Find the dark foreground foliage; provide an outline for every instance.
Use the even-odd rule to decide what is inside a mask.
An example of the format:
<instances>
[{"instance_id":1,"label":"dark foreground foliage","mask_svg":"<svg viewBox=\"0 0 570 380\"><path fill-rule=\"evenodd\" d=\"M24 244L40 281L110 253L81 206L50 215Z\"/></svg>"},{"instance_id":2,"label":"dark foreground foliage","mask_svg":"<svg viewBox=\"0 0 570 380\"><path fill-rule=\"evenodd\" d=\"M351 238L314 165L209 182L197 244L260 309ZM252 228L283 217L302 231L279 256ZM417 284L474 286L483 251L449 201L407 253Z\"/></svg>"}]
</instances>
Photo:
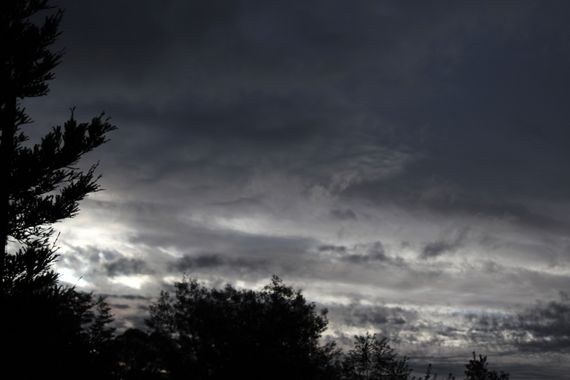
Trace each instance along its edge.
<instances>
[{"instance_id":1,"label":"dark foreground foliage","mask_svg":"<svg viewBox=\"0 0 570 380\"><path fill-rule=\"evenodd\" d=\"M436 378L429 369L425 377L415 378L406 358L396 353L387 340L373 335L355 336L353 348L343 353L333 343L323 344L320 339L327 326L326 311L318 311L314 304L307 302L301 292L283 284L275 277L268 285L259 291L237 289L229 285L222 289L208 288L193 280L177 283L174 294L163 293L151 307L146 330L130 329L116 335L110 326L112 321L109 306L103 301L61 286L47 287L31 292L14 293L2 299L3 348L9 348L2 357L4 373L12 374L6 378L35 379L44 377L66 379L211 379L246 378L250 379L427 380ZM473 357L466 366L465 380L506 380L509 376L488 369L485 356Z\"/></svg>"},{"instance_id":2,"label":"dark foreground foliage","mask_svg":"<svg viewBox=\"0 0 570 380\"><path fill-rule=\"evenodd\" d=\"M175 297L163 292L157 303L151 306L151 316L148 322L151 333L170 345L171 349L179 359L177 363L168 362L168 358L162 359L164 370L174 378L179 379L192 377L214 379L225 379L240 373L251 379L271 378L276 379L327 379L334 373L332 359L333 346L320 344L319 339L327 326L326 311L316 312L314 304L308 303L299 291L295 291L274 277L271 283L260 291L238 290L229 285L222 289L208 289L194 280L177 283Z\"/></svg>"},{"instance_id":3,"label":"dark foreground foliage","mask_svg":"<svg viewBox=\"0 0 570 380\"><path fill-rule=\"evenodd\" d=\"M209 288L192 279L176 283L174 295L164 292L151 307L146 330L129 329L114 339L108 347L111 352L108 377L114 379L226 379L230 378L271 379L405 380L432 380L437 378L429 368L424 376L414 377L407 358L398 354L389 344L388 340L374 335L356 336L352 348L346 352L339 350L334 343L323 344L320 339L327 326L326 310L317 310L314 304L307 302L300 291L287 286L276 276L260 291L237 289L229 285L221 289ZM508 375L487 369L486 356L475 356L466 364L465 380L507 380ZM446 379L455 379L450 375Z\"/></svg>"},{"instance_id":4,"label":"dark foreground foliage","mask_svg":"<svg viewBox=\"0 0 570 380\"><path fill-rule=\"evenodd\" d=\"M50 5L48 0L1 0L0 5L0 311L0 377L8 379L38 379L42 378L77 379L101 378L102 347L111 337L112 330L107 326L110 319L109 311L103 301L60 284L51 266L58 256L53 241L53 223L74 216L78 211L79 202L87 195L99 189L94 165L83 171L77 165L82 156L106 141L106 134L115 128L105 118L97 117L86 123L78 123L73 115L60 126L52 127L37 144L30 144L24 128L32 121L22 103L26 98L37 97L47 94L54 69L60 62L63 53L51 49L59 34L59 27L63 12Z\"/></svg>"}]
</instances>

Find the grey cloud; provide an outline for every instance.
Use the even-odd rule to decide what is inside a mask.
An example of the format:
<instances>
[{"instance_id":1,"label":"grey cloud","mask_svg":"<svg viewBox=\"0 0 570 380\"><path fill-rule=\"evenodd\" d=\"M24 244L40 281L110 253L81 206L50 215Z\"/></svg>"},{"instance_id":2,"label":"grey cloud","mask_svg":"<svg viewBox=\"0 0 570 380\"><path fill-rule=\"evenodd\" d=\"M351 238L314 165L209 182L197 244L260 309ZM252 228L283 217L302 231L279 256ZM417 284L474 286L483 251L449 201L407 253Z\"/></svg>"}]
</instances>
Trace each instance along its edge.
<instances>
[{"instance_id":1,"label":"grey cloud","mask_svg":"<svg viewBox=\"0 0 570 380\"><path fill-rule=\"evenodd\" d=\"M331 210L331 215L335 218L336 218L340 220L354 220L358 219L356 214L353 210L349 209L333 209L335 210Z\"/></svg>"},{"instance_id":2,"label":"grey cloud","mask_svg":"<svg viewBox=\"0 0 570 380\"><path fill-rule=\"evenodd\" d=\"M513 322L507 324L511 330L517 332L516 336L520 337L515 343L520 349L537 352L570 352L570 299L567 294L562 293L559 300L554 300L547 302L541 302L519 314Z\"/></svg>"},{"instance_id":3,"label":"grey cloud","mask_svg":"<svg viewBox=\"0 0 570 380\"><path fill-rule=\"evenodd\" d=\"M102 294L100 295L106 298L109 298L121 300L127 300L131 301L133 300L144 301L148 301L151 299L148 297L136 294Z\"/></svg>"},{"instance_id":4,"label":"grey cloud","mask_svg":"<svg viewBox=\"0 0 570 380\"><path fill-rule=\"evenodd\" d=\"M92 265L100 265L112 260L120 260L122 256L121 253L113 250L101 249L94 245L86 245L84 246L76 246L70 247L71 251L67 254L61 255L60 259L69 267L76 269L83 267L85 262L87 262Z\"/></svg>"},{"instance_id":5,"label":"grey cloud","mask_svg":"<svg viewBox=\"0 0 570 380\"><path fill-rule=\"evenodd\" d=\"M455 251L459 246L453 242L443 241L432 242L427 244L422 250L421 257L425 259L436 257L446 253Z\"/></svg>"},{"instance_id":6,"label":"grey cloud","mask_svg":"<svg viewBox=\"0 0 570 380\"><path fill-rule=\"evenodd\" d=\"M405 261L401 258L396 256L389 256L386 252L383 243L378 241L371 243L362 243L351 246L333 245L327 244L318 246L317 249L320 253L328 254L331 259L353 264L382 263L389 265L402 266L406 265Z\"/></svg>"},{"instance_id":7,"label":"grey cloud","mask_svg":"<svg viewBox=\"0 0 570 380\"><path fill-rule=\"evenodd\" d=\"M318 250L321 252L331 252L339 254L343 254L347 252L347 248L346 246L328 245L322 245L318 247Z\"/></svg>"},{"instance_id":8,"label":"grey cloud","mask_svg":"<svg viewBox=\"0 0 570 380\"><path fill-rule=\"evenodd\" d=\"M212 203L212 205L221 208L219 209L229 210L242 213L253 212L262 209L265 205L263 201L262 197L253 197L241 197L234 199L216 202Z\"/></svg>"},{"instance_id":9,"label":"grey cloud","mask_svg":"<svg viewBox=\"0 0 570 380\"><path fill-rule=\"evenodd\" d=\"M113 303L109 305L114 309L129 309L131 306L127 304Z\"/></svg>"},{"instance_id":10,"label":"grey cloud","mask_svg":"<svg viewBox=\"0 0 570 380\"><path fill-rule=\"evenodd\" d=\"M530 352L544 354L570 352L570 298L565 293L561 293L560 299L546 302L542 301L538 302L533 306L518 312L501 315L472 315L466 316L472 325L468 335L469 339L474 342L491 344L499 346L512 347L521 352Z\"/></svg>"},{"instance_id":11,"label":"grey cloud","mask_svg":"<svg viewBox=\"0 0 570 380\"><path fill-rule=\"evenodd\" d=\"M330 323L330 328L335 336L335 341L342 349L348 349L352 346L353 340L353 335L347 334L345 329L356 327L389 338L392 343L398 345L404 341L408 344L414 344L409 339L405 340L406 332L412 331L418 322L418 314L413 310L407 310L397 307L389 307L384 305L366 306L355 303L347 305L325 305L329 312L328 316Z\"/></svg>"},{"instance_id":12,"label":"grey cloud","mask_svg":"<svg viewBox=\"0 0 570 380\"><path fill-rule=\"evenodd\" d=\"M147 264L144 260L139 259L125 258L123 257L118 259L104 264L107 275L113 277L121 275L146 274L152 274L153 270L149 268Z\"/></svg>"},{"instance_id":13,"label":"grey cloud","mask_svg":"<svg viewBox=\"0 0 570 380\"><path fill-rule=\"evenodd\" d=\"M558 142L565 141L566 131L559 126L566 114L552 102L546 103L529 91L500 95L486 92L480 81L489 84L498 78L534 85L523 73L511 70L513 62L541 47L550 30L539 27L547 23L532 21L564 14L532 1L497 5L434 4L409 7L393 2L361 2L348 6L342 2L309 1L300 5L259 2L231 2L222 7L194 2L172 2L158 10L149 2L140 2L136 8L107 1L81 3L61 1L68 10L65 39L68 48L67 69L61 75L62 88L91 78L109 88L127 81L120 91L124 95L109 103L106 91L80 89L88 112L109 111L123 127L116 136L138 142L115 154L121 168L144 166L154 181L194 172L198 178L218 177L222 183L248 180L255 165L297 173L319 183L337 172L343 175L333 181L333 188L347 189L379 182L365 197L375 200L392 200L419 190L422 194L429 190L433 179L451 184L460 193L452 203L424 201L446 214L464 207L465 212L483 212L487 203L490 215L506 212L493 208L518 195L559 191L562 195L570 183L555 175L556 170L542 170L569 160ZM389 167L386 150L397 157L404 152L416 158L387 182L376 166ZM534 69L538 62L528 59L529 72L538 73L553 89L567 88L547 71ZM530 163L521 158L537 134L548 151L534 156ZM524 204L517 210L505 210L524 222L541 215L524 211ZM199 145L208 147L201 158L187 160L187 151L200 151ZM100 70L93 70L94 62L105 67L111 79L96 78ZM471 121L475 109L491 122L487 124ZM472 202L490 192L499 202ZM98 28L96 13L106 14L106 28ZM539 110L549 111L553 121L541 123ZM489 96L505 106L505 111L489 104ZM530 115L513 117L512 106ZM227 153L232 152L231 166L222 162ZM519 132L530 133L529 138L520 141ZM371 145L384 148L376 152L365 149ZM521 41L528 47L525 51L516 50ZM168 151L152 148L157 145L170 146ZM488 62L497 53L504 60ZM498 100L516 98L513 105ZM530 173L543 180L528 181ZM538 107L521 106L536 100ZM545 217L534 224L544 226ZM515 87L501 86L503 92ZM554 49L541 54L554 55Z\"/></svg>"},{"instance_id":14,"label":"grey cloud","mask_svg":"<svg viewBox=\"0 0 570 380\"><path fill-rule=\"evenodd\" d=\"M195 268L202 268L217 267L226 264L225 260L221 256L217 254L211 254L209 255L185 256L177 261L173 268L180 270L185 270Z\"/></svg>"},{"instance_id":15,"label":"grey cloud","mask_svg":"<svg viewBox=\"0 0 570 380\"><path fill-rule=\"evenodd\" d=\"M306 250L314 244L314 240L301 237L284 237L259 234L251 234L222 229L217 229L196 225L173 227L180 229L180 235L175 231L166 232L162 231L142 230L139 236L133 240L151 246L174 247L183 251L187 250L189 247L200 248L205 251L217 251L225 254L244 255L255 257L264 257L268 255L273 255L277 258L297 257L302 255Z\"/></svg>"},{"instance_id":16,"label":"grey cloud","mask_svg":"<svg viewBox=\"0 0 570 380\"><path fill-rule=\"evenodd\" d=\"M123 100L109 111L128 121L139 118L148 133L154 130L149 124L164 123L160 137L185 142L207 139L237 147L236 139L246 142L258 152L270 154L273 149L311 141L313 147L346 139L346 128L356 128L363 138L349 145L371 143L428 154L404 176L415 184L435 175L451 181L463 190L483 190L496 185L510 190L527 191L529 184L520 168L514 176L501 176L520 165L502 157L502 147L512 151L514 158L529 147L526 142L512 140L523 116L510 120L512 110L502 111L488 104L486 87L471 78L476 77L488 83L508 73L507 80L522 79L532 85L524 73L510 70L520 55L531 54L544 40L543 35L551 31L541 29L531 16L541 19L563 13L533 2L495 5L436 4L408 7L392 2L361 2L348 6L343 2L308 1L300 5L259 2L232 2L223 7L192 2L172 2L158 10L149 2L140 2L136 8L107 1L78 5L74 2L61 1L68 11L66 40L69 52L68 73L78 68L93 73L92 66L107 63L105 72L115 72L111 82L120 82L136 74L134 82L156 87L156 82L174 83L191 88L164 106L150 106L156 96L150 96L132 111ZM456 118L471 118L474 111L465 103L506 125L487 140L488 130L473 122L467 124ZM544 159L551 163L567 158L559 152L537 157L538 162L527 167L535 173ZM528 121L522 130L538 131L542 138L554 143L565 140L559 136L555 139L535 127L536 122ZM477 54L489 39L488 50L498 52L505 62L487 62L496 54ZM547 70L533 70L558 89ZM108 15L106 28L98 28L98 12ZM556 105L538 102L543 110L554 107L559 118L565 115ZM522 39L529 47L528 52L516 50ZM547 123L559 133L564 133L557 123ZM525 181L524 186L514 187L510 180ZM537 107L519 107L526 112L536 112ZM391 196L406 190L411 187L398 187ZM520 102L534 101L531 90L529 96ZM65 83L79 82L63 75ZM539 65L535 60L528 60L529 65ZM554 176L543 172L551 182ZM477 57L487 65L478 65ZM148 109L158 114L148 116ZM510 98L502 93L499 99Z\"/></svg>"},{"instance_id":17,"label":"grey cloud","mask_svg":"<svg viewBox=\"0 0 570 380\"><path fill-rule=\"evenodd\" d=\"M371 332L387 337L402 350L407 354L420 355L424 357L434 353L449 340L465 341L465 333L463 329L448 325L434 318L434 313L421 308L407 308L396 306L389 306L381 304L372 306L367 306L359 304L352 304L345 306L334 305L330 307L330 318L333 325L338 327L344 326L364 328Z\"/></svg>"},{"instance_id":18,"label":"grey cloud","mask_svg":"<svg viewBox=\"0 0 570 380\"><path fill-rule=\"evenodd\" d=\"M501 202L483 197L476 199L468 199L458 195L452 199L444 200L433 200L424 202L427 206L441 212L450 214L455 213L461 213L469 215L476 215L493 218L498 218L516 224L536 229L558 233L564 232L568 227L568 221L561 220L550 215L545 214L543 210L536 210L521 202L516 202L509 200L501 200Z\"/></svg>"},{"instance_id":19,"label":"grey cloud","mask_svg":"<svg viewBox=\"0 0 570 380\"><path fill-rule=\"evenodd\" d=\"M267 267L267 260L228 257L228 255L214 254L198 254L191 256L187 255L181 258L171 265L171 268L176 271L181 272L196 269L213 269L221 267L229 267L237 270L242 269L258 270Z\"/></svg>"},{"instance_id":20,"label":"grey cloud","mask_svg":"<svg viewBox=\"0 0 570 380\"><path fill-rule=\"evenodd\" d=\"M355 253L343 256L341 259L348 262L355 263L385 262L390 262L393 260L387 256L384 247L381 242L376 242L367 247L366 251L367 252L363 254L359 253Z\"/></svg>"},{"instance_id":21,"label":"grey cloud","mask_svg":"<svg viewBox=\"0 0 570 380\"><path fill-rule=\"evenodd\" d=\"M370 326L378 328L391 328L397 330L401 329L403 324L414 324L418 319L418 313L414 310L407 310L400 307L374 306L366 307L364 306L350 305L344 313L345 315L345 323L351 326ZM341 315L343 313L339 310Z\"/></svg>"},{"instance_id":22,"label":"grey cloud","mask_svg":"<svg viewBox=\"0 0 570 380\"><path fill-rule=\"evenodd\" d=\"M424 259L428 259L437 257L447 253L452 253L461 248L464 243L467 236L468 229L463 229L457 230L451 238L445 239L440 240L428 243L423 247L421 252L420 257Z\"/></svg>"}]
</instances>

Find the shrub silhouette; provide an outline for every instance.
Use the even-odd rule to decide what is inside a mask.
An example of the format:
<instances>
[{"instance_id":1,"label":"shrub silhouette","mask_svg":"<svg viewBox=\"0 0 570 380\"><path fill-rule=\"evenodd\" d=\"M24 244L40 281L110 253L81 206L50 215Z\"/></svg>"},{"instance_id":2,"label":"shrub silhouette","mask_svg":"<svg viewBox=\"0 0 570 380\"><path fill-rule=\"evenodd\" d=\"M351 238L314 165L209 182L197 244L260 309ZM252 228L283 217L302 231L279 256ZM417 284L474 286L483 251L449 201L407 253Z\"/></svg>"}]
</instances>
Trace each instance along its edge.
<instances>
[{"instance_id":1,"label":"shrub silhouette","mask_svg":"<svg viewBox=\"0 0 570 380\"><path fill-rule=\"evenodd\" d=\"M409 378L412 371L407 362L407 358L399 356L389 344L387 338L382 338L378 339L375 335L366 334L365 336L354 336L354 346L346 355L343 362L343 375L345 380L367 380L382 379L405 380Z\"/></svg>"},{"instance_id":2,"label":"shrub silhouette","mask_svg":"<svg viewBox=\"0 0 570 380\"><path fill-rule=\"evenodd\" d=\"M494 370L489 370L487 367L487 357L482 355L477 356L474 351L473 358L466 365L465 376L466 374L466 380L509 380L509 375L503 372L497 372Z\"/></svg>"},{"instance_id":3,"label":"shrub silhouette","mask_svg":"<svg viewBox=\"0 0 570 380\"><path fill-rule=\"evenodd\" d=\"M273 277L271 283L259 291L236 289L229 285L222 289L209 289L192 280L177 283L174 297L164 292L156 303L151 306L151 315L148 324L153 334L171 339L181 361L173 365L168 365L168 360L164 358L165 370L174 378L221 379L244 376L250 379L326 379L332 368L333 347L320 345L319 339L327 325L326 310L317 312L314 304L308 303L299 291L284 285L279 278Z\"/></svg>"}]
</instances>

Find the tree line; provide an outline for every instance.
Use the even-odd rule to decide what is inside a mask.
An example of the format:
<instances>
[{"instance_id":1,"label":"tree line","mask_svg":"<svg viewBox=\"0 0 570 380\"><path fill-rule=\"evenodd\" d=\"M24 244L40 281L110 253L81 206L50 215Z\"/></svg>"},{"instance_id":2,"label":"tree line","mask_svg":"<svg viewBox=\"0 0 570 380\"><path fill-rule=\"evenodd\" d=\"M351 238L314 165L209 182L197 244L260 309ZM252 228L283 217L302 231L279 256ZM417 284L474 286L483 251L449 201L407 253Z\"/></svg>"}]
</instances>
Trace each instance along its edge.
<instances>
[{"instance_id":1,"label":"tree line","mask_svg":"<svg viewBox=\"0 0 570 380\"><path fill-rule=\"evenodd\" d=\"M83 156L107 141L115 127L103 113L86 122L77 122L72 109L69 119L44 135L39 143L30 144L23 128L32 122L22 103L24 99L47 95L49 81L54 78L53 70L61 62L62 52L51 47L60 35L59 26L64 12L44 0L3 0L0 4L0 338L1 351L0 374L5 379L223 379L234 378L263 379L337 379L341 380L406 379L426 380L435 378L429 366L424 376L414 377L407 358L398 354L385 338L369 335L355 337L352 348L344 353L333 343L322 343L322 335L328 326L327 313L306 300L300 291L286 285L276 276L260 291L237 289L229 285L222 289L208 288L193 279L176 282L174 293L163 292L151 306L146 329L131 329L118 333L114 330L111 309L104 299L62 284L53 268L58 256L52 224L78 214L80 201L89 194L100 190L95 165L85 170L79 169L78 164ZM508 375L488 369L486 357L474 355L465 368L465 380L508 379Z\"/></svg>"}]
</instances>

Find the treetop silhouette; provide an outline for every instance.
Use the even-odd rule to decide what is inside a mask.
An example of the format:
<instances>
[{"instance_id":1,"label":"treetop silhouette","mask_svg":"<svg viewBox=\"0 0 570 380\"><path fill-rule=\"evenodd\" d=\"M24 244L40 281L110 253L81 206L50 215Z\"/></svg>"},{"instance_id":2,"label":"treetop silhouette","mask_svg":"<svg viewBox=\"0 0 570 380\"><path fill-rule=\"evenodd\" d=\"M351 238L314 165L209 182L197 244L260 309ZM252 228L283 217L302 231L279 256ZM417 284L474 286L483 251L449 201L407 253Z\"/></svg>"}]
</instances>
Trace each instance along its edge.
<instances>
[{"instance_id":1,"label":"treetop silhouette","mask_svg":"<svg viewBox=\"0 0 570 380\"><path fill-rule=\"evenodd\" d=\"M96 164L84 171L76 166L82 156L107 141L107 133L116 128L102 115L95 117L89 122L81 123L75 120L73 110L70 118L62 126L53 127L36 145L25 144L28 139L22 128L32 121L22 104L22 99L46 95L49 90L49 81L54 78L54 68L60 63L63 53L51 48L60 34L59 27L64 12L50 5L48 0L3 0L0 5L0 115L0 288L5 289L8 285L6 281L37 276L56 259L55 251L48 248L48 240L53 233L52 224L66 218L72 217L77 213L79 202L87 195L99 189L98 177L95 173ZM10 238L22 246L13 256L9 257L8 242ZM34 22L44 15L43 22Z\"/></svg>"},{"instance_id":2,"label":"treetop silhouette","mask_svg":"<svg viewBox=\"0 0 570 380\"><path fill-rule=\"evenodd\" d=\"M185 378L224 379L240 375L253 379L327 379L331 368L329 351L331 347L320 344L320 338L328 323L325 310L317 311L315 304L307 302L301 292L285 285L279 278L273 277L270 283L260 291L236 289L229 285L221 289L207 288L193 279L176 283L174 296L164 292L156 303L150 306L151 317L148 322L152 333L162 337L162 341L172 342L169 346L176 349L163 349L170 355L160 361L167 364L165 370L175 378ZM176 356L180 359L173 364L168 365Z\"/></svg>"},{"instance_id":3,"label":"treetop silhouette","mask_svg":"<svg viewBox=\"0 0 570 380\"><path fill-rule=\"evenodd\" d=\"M108 326L111 317L109 309L103 301L60 284L52 266L57 257L51 224L76 215L80 201L87 195L99 189L96 164L83 171L77 165L83 155L107 141L107 133L115 129L102 114L85 123L76 121L72 110L71 116L62 126L53 127L38 143L30 144L23 128L32 122L23 104L24 99L46 95L49 89L49 81L54 78L54 68L61 62L62 52L53 50L52 46L60 35L59 28L63 12L49 4L49 0L2 0L0 4L0 307L0 344L3 353L0 378L36 379L45 377L62 379L83 378L101 378L97 363L112 333Z\"/></svg>"}]
</instances>

